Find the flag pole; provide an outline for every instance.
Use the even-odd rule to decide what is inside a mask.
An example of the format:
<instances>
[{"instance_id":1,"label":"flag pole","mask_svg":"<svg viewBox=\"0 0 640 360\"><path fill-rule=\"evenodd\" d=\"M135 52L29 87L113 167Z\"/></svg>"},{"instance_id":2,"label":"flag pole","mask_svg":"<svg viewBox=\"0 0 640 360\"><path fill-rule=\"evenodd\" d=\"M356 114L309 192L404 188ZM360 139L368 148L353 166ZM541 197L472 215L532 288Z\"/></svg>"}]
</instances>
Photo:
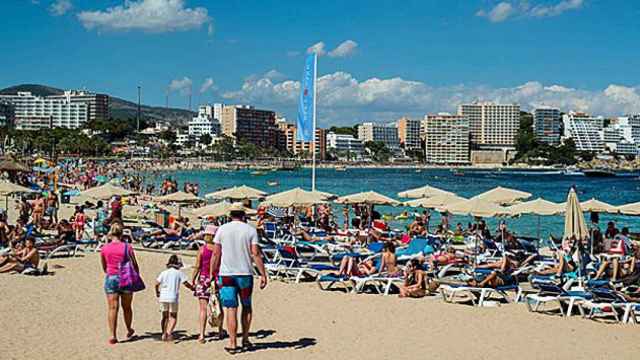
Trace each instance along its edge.
<instances>
[{"instance_id":1,"label":"flag pole","mask_svg":"<svg viewBox=\"0 0 640 360\"><path fill-rule=\"evenodd\" d=\"M313 80L314 78L313 85L314 83L313 90L313 134L312 163L312 191L316 191L316 153L317 149L316 148L317 144L316 127L316 100L317 90L316 92L317 86L317 53L314 53L314 67Z\"/></svg>"}]
</instances>

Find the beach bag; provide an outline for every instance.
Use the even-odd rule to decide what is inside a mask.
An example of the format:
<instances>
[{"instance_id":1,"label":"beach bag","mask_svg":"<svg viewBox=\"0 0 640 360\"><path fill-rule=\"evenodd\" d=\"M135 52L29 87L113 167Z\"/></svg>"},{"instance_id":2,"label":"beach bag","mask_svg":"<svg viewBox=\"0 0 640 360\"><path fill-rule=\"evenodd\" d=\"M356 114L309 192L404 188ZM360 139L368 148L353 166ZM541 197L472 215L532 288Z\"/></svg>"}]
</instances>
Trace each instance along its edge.
<instances>
[{"instance_id":1,"label":"beach bag","mask_svg":"<svg viewBox=\"0 0 640 360\"><path fill-rule=\"evenodd\" d=\"M219 295L216 291L210 295L208 306L210 314L208 320L209 323L212 328L218 328L222 323L222 310Z\"/></svg>"},{"instance_id":2,"label":"beach bag","mask_svg":"<svg viewBox=\"0 0 640 360\"><path fill-rule=\"evenodd\" d=\"M125 252L123 260L120 267L119 282L119 288L123 291L137 292L141 291L145 289L145 285L142 279L138 273L135 269L131 261L129 254L129 245L125 243Z\"/></svg>"}]
</instances>

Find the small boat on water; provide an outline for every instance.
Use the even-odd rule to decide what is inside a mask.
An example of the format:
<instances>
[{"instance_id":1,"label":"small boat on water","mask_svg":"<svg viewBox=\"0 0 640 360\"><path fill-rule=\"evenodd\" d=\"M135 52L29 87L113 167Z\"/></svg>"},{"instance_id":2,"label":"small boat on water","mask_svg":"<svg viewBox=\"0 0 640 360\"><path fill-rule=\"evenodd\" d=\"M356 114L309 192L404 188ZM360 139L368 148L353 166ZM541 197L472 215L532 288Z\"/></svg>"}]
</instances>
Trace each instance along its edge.
<instances>
[{"instance_id":1,"label":"small boat on water","mask_svg":"<svg viewBox=\"0 0 640 360\"><path fill-rule=\"evenodd\" d=\"M348 167L340 165L342 166L335 166L334 170L337 171L339 171L343 172L347 170L347 168Z\"/></svg>"},{"instance_id":2,"label":"small boat on water","mask_svg":"<svg viewBox=\"0 0 640 360\"><path fill-rule=\"evenodd\" d=\"M260 170L255 170L257 171L253 171L252 170L251 175L256 176L266 175L265 174L265 172Z\"/></svg>"},{"instance_id":3,"label":"small boat on water","mask_svg":"<svg viewBox=\"0 0 640 360\"><path fill-rule=\"evenodd\" d=\"M584 176L591 177L615 177L616 173L609 169L585 169L587 170L583 170Z\"/></svg>"},{"instance_id":4,"label":"small boat on water","mask_svg":"<svg viewBox=\"0 0 640 360\"><path fill-rule=\"evenodd\" d=\"M415 173L422 173L422 169L417 169L416 168Z\"/></svg>"},{"instance_id":5,"label":"small boat on water","mask_svg":"<svg viewBox=\"0 0 640 360\"><path fill-rule=\"evenodd\" d=\"M453 169L452 172L453 176L463 176L465 175L461 170L457 169Z\"/></svg>"},{"instance_id":6,"label":"small boat on water","mask_svg":"<svg viewBox=\"0 0 640 360\"><path fill-rule=\"evenodd\" d=\"M569 166L571 167L567 167L563 172L563 175L570 176L585 176L585 173L580 170L577 167L573 166Z\"/></svg>"},{"instance_id":7,"label":"small boat on water","mask_svg":"<svg viewBox=\"0 0 640 360\"><path fill-rule=\"evenodd\" d=\"M266 183L270 186L278 186L279 184L279 182L275 181L269 181Z\"/></svg>"}]
</instances>

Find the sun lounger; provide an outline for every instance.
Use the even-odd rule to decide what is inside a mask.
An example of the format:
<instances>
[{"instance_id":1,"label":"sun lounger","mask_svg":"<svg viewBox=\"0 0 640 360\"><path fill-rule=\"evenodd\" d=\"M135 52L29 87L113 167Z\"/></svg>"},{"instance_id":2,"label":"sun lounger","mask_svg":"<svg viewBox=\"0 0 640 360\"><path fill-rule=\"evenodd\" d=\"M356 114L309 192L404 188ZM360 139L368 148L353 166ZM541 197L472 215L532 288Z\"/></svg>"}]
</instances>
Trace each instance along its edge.
<instances>
[{"instance_id":1,"label":"sun lounger","mask_svg":"<svg viewBox=\"0 0 640 360\"><path fill-rule=\"evenodd\" d=\"M315 280L321 272L330 271L338 271L338 268L330 265L322 264L316 264L308 263L299 257L294 247L289 247L279 246L277 249L277 255L273 262L266 263L265 267L271 276L278 278L289 280L293 279L295 283L299 283L304 278L310 278Z\"/></svg>"}]
</instances>

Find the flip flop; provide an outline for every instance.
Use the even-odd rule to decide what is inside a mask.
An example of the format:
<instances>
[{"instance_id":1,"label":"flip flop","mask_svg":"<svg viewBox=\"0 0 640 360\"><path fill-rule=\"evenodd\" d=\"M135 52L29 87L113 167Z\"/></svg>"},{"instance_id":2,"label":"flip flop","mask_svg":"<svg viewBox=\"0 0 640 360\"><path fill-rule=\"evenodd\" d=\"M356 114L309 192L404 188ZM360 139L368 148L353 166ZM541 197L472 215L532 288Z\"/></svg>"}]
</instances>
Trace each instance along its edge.
<instances>
[{"instance_id":1,"label":"flip flop","mask_svg":"<svg viewBox=\"0 0 640 360\"><path fill-rule=\"evenodd\" d=\"M242 344L242 348L245 349L250 349L254 346L253 345L251 342L247 340L248 341L243 341Z\"/></svg>"},{"instance_id":2,"label":"flip flop","mask_svg":"<svg viewBox=\"0 0 640 360\"><path fill-rule=\"evenodd\" d=\"M108 340L108 344L110 345L114 345L118 343L118 340L115 338L111 338Z\"/></svg>"},{"instance_id":3,"label":"flip flop","mask_svg":"<svg viewBox=\"0 0 640 360\"><path fill-rule=\"evenodd\" d=\"M224 347L224 349L227 353L231 355L235 355L241 353L242 351L241 349L237 348Z\"/></svg>"}]
</instances>

